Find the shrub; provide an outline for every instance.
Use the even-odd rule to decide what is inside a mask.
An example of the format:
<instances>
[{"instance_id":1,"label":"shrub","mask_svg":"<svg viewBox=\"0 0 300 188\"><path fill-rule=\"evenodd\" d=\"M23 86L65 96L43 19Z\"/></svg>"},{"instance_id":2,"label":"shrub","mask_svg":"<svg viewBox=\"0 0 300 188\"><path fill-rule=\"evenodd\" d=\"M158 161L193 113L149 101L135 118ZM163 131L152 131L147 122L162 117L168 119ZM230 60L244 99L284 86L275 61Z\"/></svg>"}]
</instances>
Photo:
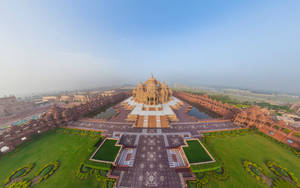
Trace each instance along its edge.
<instances>
[{"instance_id":1,"label":"shrub","mask_svg":"<svg viewBox=\"0 0 300 188\"><path fill-rule=\"evenodd\" d=\"M14 179L16 179L16 178L25 176L33 169L34 165L34 163L29 163L31 164L28 164L19 168L11 173L4 181L4 183L5 185L9 183Z\"/></svg>"},{"instance_id":2,"label":"shrub","mask_svg":"<svg viewBox=\"0 0 300 188\"><path fill-rule=\"evenodd\" d=\"M300 138L300 133L295 132L294 134L293 132L293 135Z\"/></svg>"},{"instance_id":3,"label":"shrub","mask_svg":"<svg viewBox=\"0 0 300 188\"><path fill-rule=\"evenodd\" d=\"M25 180L21 181L15 182L9 185L8 188L30 188L31 187L31 183L33 183L29 180Z\"/></svg>"},{"instance_id":4,"label":"shrub","mask_svg":"<svg viewBox=\"0 0 300 188\"><path fill-rule=\"evenodd\" d=\"M263 183L265 183L265 180L261 178L261 175L263 175L263 169L255 163L250 161L245 160L244 162L243 160L243 165L245 169L250 175L254 177L259 181Z\"/></svg>"},{"instance_id":5,"label":"shrub","mask_svg":"<svg viewBox=\"0 0 300 188\"><path fill-rule=\"evenodd\" d=\"M76 129L64 128L60 128L64 131L61 131L65 134L70 134L84 136L98 137L102 137L101 132L90 130L82 130Z\"/></svg>"},{"instance_id":6,"label":"shrub","mask_svg":"<svg viewBox=\"0 0 300 188\"><path fill-rule=\"evenodd\" d=\"M273 181L273 188L294 188L295 186L289 182L282 179L277 179Z\"/></svg>"},{"instance_id":7,"label":"shrub","mask_svg":"<svg viewBox=\"0 0 300 188\"><path fill-rule=\"evenodd\" d=\"M223 167L216 169L218 170L213 171L213 174L212 174L214 178L220 181L224 181L228 179L229 176L227 168L226 169L223 165Z\"/></svg>"},{"instance_id":8,"label":"shrub","mask_svg":"<svg viewBox=\"0 0 300 188\"><path fill-rule=\"evenodd\" d=\"M283 128L282 131L288 134L289 132L290 134L291 130L286 128Z\"/></svg>"},{"instance_id":9,"label":"shrub","mask_svg":"<svg viewBox=\"0 0 300 188\"><path fill-rule=\"evenodd\" d=\"M59 161L54 161L50 162L46 164L40 169L36 175L38 178L39 176L38 182L41 182L47 179L56 172L57 169L60 165Z\"/></svg>"},{"instance_id":10,"label":"shrub","mask_svg":"<svg viewBox=\"0 0 300 188\"><path fill-rule=\"evenodd\" d=\"M283 177L288 177L298 186L296 187L300 187L300 184L297 177L290 171L286 168L285 168L279 164L273 161L267 161L267 163L266 164L271 171L278 176Z\"/></svg>"},{"instance_id":11,"label":"shrub","mask_svg":"<svg viewBox=\"0 0 300 188\"><path fill-rule=\"evenodd\" d=\"M213 171L218 169L222 167L221 166L218 162L214 162L214 163L201 164L195 165L191 165L190 168L192 172L197 173L202 172Z\"/></svg>"},{"instance_id":12,"label":"shrub","mask_svg":"<svg viewBox=\"0 0 300 188\"><path fill-rule=\"evenodd\" d=\"M206 137L212 138L217 137L232 136L236 136L240 135L239 136L248 134L249 132L249 130L247 129L241 129L237 130L223 131L214 132L204 133L202 134Z\"/></svg>"},{"instance_id":13,"label":"shrub","mask_svg":"<svg viewBox=\"0 0 300 188\"><path fill-rule=\"evenodd\" d=\"M96 179L98 181L101 183L102 187L103 188L109 187L112 188L115 182L115 180L107 177L106 176L102 176L99 170L98 169L95 173Z\"/></svg>"},{"instance_id":14,"label":"shrub","mask_svg":"<svg viewBox=\"0 0 300 188\"><path fill-rule=\"evenodd\" d=\"M95 173L95 169L85 166L84 163L81 163L77 169L75 173L75 174L79 179L84 180L82 179L87 179L87 178Z\"/></svg>"}]
</instances>

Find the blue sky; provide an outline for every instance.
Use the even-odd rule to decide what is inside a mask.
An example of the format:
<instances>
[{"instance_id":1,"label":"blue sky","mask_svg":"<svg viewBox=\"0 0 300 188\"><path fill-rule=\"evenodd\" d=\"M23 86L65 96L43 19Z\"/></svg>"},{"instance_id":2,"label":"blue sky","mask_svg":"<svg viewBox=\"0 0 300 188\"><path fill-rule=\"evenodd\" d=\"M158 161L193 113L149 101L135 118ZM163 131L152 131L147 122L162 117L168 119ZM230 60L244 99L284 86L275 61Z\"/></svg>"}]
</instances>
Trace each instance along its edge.
<instances>
[{"instance_id":1,"label":"blue sky","mask_svg":"<svg viewBox=\"0 0 300 188\"><path fill-rule=\"evenodd\" d=\"M179 83L190 85L209 85L251 88L300 93L300 1L296 0L278 1L274 0L216 1L158 1L154 0L148 1L119 0L105 1L89 1L53 0L49 1L31 0L24 1L4 0L0 2L0 95L14 94L19 95L49 91L97 87L113 84L137 83L148 78L152 72L160 79L170 84Z\"/></svg>"}]
</instances>

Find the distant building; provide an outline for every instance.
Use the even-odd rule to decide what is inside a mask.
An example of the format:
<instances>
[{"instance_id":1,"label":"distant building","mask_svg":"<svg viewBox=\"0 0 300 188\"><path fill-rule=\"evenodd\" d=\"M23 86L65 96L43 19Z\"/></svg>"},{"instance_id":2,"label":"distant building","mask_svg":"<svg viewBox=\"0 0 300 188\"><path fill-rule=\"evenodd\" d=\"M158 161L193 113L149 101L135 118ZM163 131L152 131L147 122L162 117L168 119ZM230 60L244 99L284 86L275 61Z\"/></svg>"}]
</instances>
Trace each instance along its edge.
<instances>
[{"instance_id":1,"label":"distant building","mask_svg":"<svg viewBox=\"0 0 300 188\"><path fill-rule=\"evenodd\" d=\"M64 95L60 97L60 102L72 102L73 101L73 97L72 96Z\"/></svg>"},{"instance_id":2,"label":"distant building","mask_svg":"<svg viewBox=\"0 0 300 188\"><path fill-rule=\"evenodd\" d=\"M34 108L34 103L30 102L22 101L18 101L15 96L12 96L8 97L0 98L0 117L3 117L15 115Z\"/></svg>"},{"instance_id":3,"label":"distant building","mask_svg":"<svg viewBox=\"0 0 300 188\"><path fill-rule=\"evenodd\" d=\"M85 103L89 101L90 101L90 99L88 95L74 95L73 100L75 102L81 102Z\"/></svg>"},{"instance_id":4,"label":"distant building","mask_svg":"<svg viewBox=\"0 0 300 188\"><path fill-rule=\"evenodd\" d=\"M300 114L300 102L293 104L290 108L296 112L298 114Z\"/></svg>"},{"instance_id":5,"label":"distant building","mask_svg":"<svg viewBox=\"0 0 300 188\"><path fill-rule=\"evenodd\" d=\"M54 102L59 101L59 97L55 96L43 96L42 99L42 101L47 102Z\"/></svg>"},{"instance_id":6,"label":"distant building","mask_svg":"<svg viewBox=\"0 0 300 188\"><path fill-rule=\"evenodd\" d=\"M102 94L101 92L101 96L112 96L115 92L115 90L110 90L106 91L105 90Z\"/></svg>"}]
</instances>

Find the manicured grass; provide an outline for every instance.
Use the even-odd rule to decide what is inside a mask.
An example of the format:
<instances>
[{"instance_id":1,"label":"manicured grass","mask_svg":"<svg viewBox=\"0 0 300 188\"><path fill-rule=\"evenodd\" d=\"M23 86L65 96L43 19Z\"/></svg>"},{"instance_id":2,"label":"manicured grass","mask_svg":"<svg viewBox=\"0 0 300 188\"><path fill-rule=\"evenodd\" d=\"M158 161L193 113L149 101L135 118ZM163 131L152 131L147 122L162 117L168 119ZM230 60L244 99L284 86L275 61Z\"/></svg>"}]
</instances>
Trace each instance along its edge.
<instances>
[{"instance_id":1,"label":"manicured grass","mask_svg":"<svg viewBox=\"0 0 300 188\"><path fill-rule=\"evenodd\" d=\"M203 162L212 161L212 160L205 150L198 141L199 140L189 140L187 141L188 147L183 147L183 149L189 161L189 163L194 163Z\"/></svg>"},{"instance_id":2,"label":"manicured grass","mask_svg":"<svg viewBox=\"0 0 300 188\"><path fill-rule=\"evenodd\" d=\"M117 156L118 153L121 148L120 146L115 146L117 140L110 139L106 139L94 156L93 159L98 160L113 162Z\"/></svg>"},{"instance_id":3,"label":"manicured grass","mask_svg":"<svg viewBox=\"0 0 300 188\"><path fill-rule=\"evenodd\" d=\"M269 177L274 178L276 177L268 168L264 163L269 160L275 161L279 163L283 166L287 168L296 175L297 178L300 179L300 158L298 158L292 153L286 149L274 143L262 136L252 133L247 134L249 135L237 136L229 136L221 137L209 138L206 145L208 150L212 153L214 157L217 157L217 160L221 160L227 168L229 173L229 177L227 181L210 180L209 184L202 187L211 187L215 188L222 187L226 187L230 188L235 187L269 187L265 184L259 183L256 179L249 175L243 168L242 164L242 160L247 160L252 161L256 163L264 169L264 173Z\"/></svg>"},{"instance_id":4,"label":"manicured grass","mask_svg":"<svg viewBox=\"0 0 300 188\"><path fill-rule=\"evenodd\" d=\"M61 165L57 170L53 176L43 182L35 185L34 188L51 188L55 187L60 188L60 187L67 188L100 187L100 184L95 177L90 177L85 180L80 180L75 176L75 172L81 162L87 159L91 153L95 150L94 144L100 139L96 137L67 134L65 134L61 131L57 133L55 131L51 131L22 145L12 152L0 158L0 187L3 187L3 180L13 171L24 165L31 163L36 163L36 165L26 177L33 178L38 171L46 164L51 161L59 160Z\"/></svg>"}]
</instances>

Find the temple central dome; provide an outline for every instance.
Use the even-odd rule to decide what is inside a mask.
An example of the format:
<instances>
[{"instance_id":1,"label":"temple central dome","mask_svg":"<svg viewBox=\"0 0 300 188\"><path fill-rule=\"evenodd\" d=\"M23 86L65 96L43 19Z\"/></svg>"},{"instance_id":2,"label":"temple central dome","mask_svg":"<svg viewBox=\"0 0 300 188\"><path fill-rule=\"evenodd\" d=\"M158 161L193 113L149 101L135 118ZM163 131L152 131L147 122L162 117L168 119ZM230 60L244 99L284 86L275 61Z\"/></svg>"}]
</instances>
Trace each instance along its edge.
<instances>
[{"instance_id":1,"label":"temple central dome","mask_svg":"<svg viewBox=\"0 0 300 188\"><path fill-rule=\"evenodd\" d=\"M133 100L139 103L141 103L149 105L153 105L162 104L168 102L172 99L172 90L168 88L168 86L163 82L162 84L153 77L153 74L152 77L143 84L144 83L139 83L137 87L133 91Z\"/></svg>"}]
</instances>

